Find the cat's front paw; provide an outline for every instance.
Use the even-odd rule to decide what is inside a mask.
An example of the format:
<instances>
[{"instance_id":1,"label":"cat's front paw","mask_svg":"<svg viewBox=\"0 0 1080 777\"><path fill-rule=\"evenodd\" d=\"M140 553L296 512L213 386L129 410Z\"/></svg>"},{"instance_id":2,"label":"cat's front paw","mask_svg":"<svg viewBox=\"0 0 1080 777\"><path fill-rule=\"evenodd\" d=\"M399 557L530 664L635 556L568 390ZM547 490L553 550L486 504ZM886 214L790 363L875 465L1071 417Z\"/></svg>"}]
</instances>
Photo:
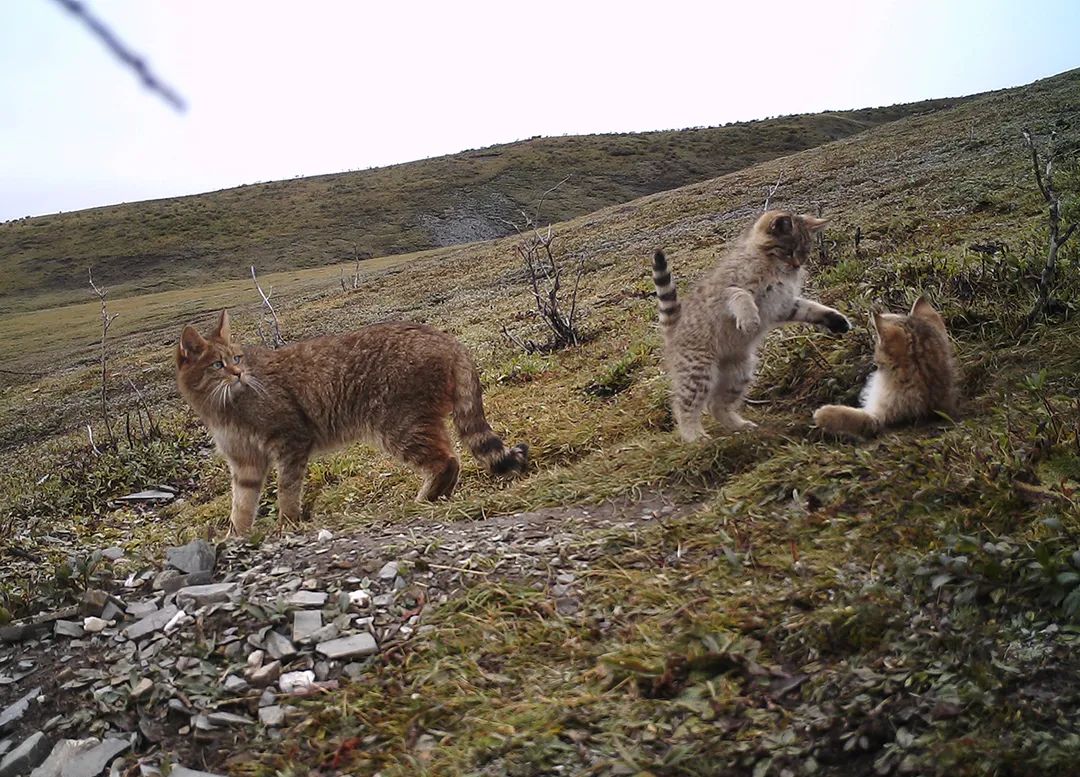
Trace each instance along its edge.
<instances>
[{"instance_id":1,"label":"cat's front paw","mask_svg":"<svg viewBox=\"0 0 1080 777\"><path fill-rule=\"evenodd\" d=\"M850 331L852 327L849 320L844 316L838 312L834 311L830 311L825 315L823 323L831 332L841 334Z\"/></svg>"}]
</instances>

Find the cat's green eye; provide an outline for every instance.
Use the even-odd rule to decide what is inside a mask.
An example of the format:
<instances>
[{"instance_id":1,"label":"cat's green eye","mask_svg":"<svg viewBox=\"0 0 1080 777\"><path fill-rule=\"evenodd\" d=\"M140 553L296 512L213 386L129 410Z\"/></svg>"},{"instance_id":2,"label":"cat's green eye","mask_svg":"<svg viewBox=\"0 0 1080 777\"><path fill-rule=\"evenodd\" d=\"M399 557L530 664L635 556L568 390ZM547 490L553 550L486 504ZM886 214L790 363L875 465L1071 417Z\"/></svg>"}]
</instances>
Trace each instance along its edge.
<instances>
[{"instance_id":1,"label":"cat's green eye","mask_svg":"<svg viewBox=\"0 0 1080 777\"><path fill-rule=\"evenodd\" d=\"M233 360L235 364L239 364L242 358L242 354L238 354L236 355L235 355Z\"/></svg>"},{"instance_id":2,"label":"cat's green eye","mask_svg":"<svg viewBox=\"0 0 1080 777\"><path fill-rule=\"evenodd\" d=\"M216 361L211 365L214 369L218 370L223 369L224 365L224 361L219 360L217 361Z\"/></svg>"}]
</instances>

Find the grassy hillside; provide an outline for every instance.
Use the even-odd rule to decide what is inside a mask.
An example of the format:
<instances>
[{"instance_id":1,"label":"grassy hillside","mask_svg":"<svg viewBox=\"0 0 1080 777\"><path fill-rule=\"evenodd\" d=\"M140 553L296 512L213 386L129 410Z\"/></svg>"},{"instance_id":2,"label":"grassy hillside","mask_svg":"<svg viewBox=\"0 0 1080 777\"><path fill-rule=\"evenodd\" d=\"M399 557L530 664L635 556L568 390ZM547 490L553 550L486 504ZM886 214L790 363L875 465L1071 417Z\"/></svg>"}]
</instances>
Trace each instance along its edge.
<instances>
[{"instance_id":1,"label":"grassy hillside","mask_svg":"<svg viewBox=\"0 0 1080 777\"><path fill-rule=\"evenodd\" d=\"M245 277L252 263L264 273L325 265L350 259L354 248L363 257L399 254L506 235L512 230L505 221L520 221L520 209L533 207L540 194L567 176L571 178L545 201L544 218L557 222L647 194L714 177L762 161L845 137L891 120L954 105L960 100L936 100L884 108L788 117L712 128L630 134L540 138L379 169L249 185L202 195L113 206L0 224L0 314L80 302L87 298L86 268L93 266L100 281L113 287L115 296L174 290Z\"/></svg>"},{"instance_id":2,"label":"grassy hillside","mask_svg":"<svg viewBox=\"0 0 1080 777\"><path fill-rule=\"evenodd\" d=\"M446 603L424 609L425 631L337 692L301 702L303 714L275 738L231 732L226 747L177 738L168 742L232 774L433 775L1010 775L1071 772L1080 758L1080 426L1080 323L1075 316L1080 283L1076 243L1063 254L1054 320L1021 330L1034 295L1046 224L1019 129L1080 133L1080 70L695 183L588 214L555 227L560 255L585 260L580 297L586 341L576 349L525 356L499 334L501 325L530 336L538 326L511 239L434 251L370 273L355 293L311 286L283 281L276 292L289 336L341 330L384 318L418 318L453 331L474 350L483 373L489 417L499 430L533 445L536 470L513 484L491 483L466 457L460 491L445 505L416 505L416 476L361 445L319 461L306 480L311 527L385 536L385 553L414 552L418 570L446 539L435 526L569 506L579 512L573 533L561 532L539 585L491 552L476 554ZM809 426L812 410L824 402L853 402L870 369L871 338L863 325L844 337L791 328L770 335L747 414L761 429L683 445L671 430L648 268L652 248L665 246L681 291L760 210L762 192L783 174L775 205L829 215L828 252L812 266L812 294L863 323L875 303L899 311L923 292L944 312L964 369L964 406L956 423L898 429L862 445L825 440ZM183 408L171 384L169 328L141 331L140 320L164 327L151 297L133 301L111 383L117 407L132 407L128 377L153 399L166 434L148 447L93 456L79 424L94 420L95 371L87 366L11 383L0 396L2 495L10 556L0 590L9 611L24 612L43 594L73 596L50 572L68 550L122 542L134 558L157 559L164 543L225 526L229 473L205 451L208 436ZM172 483L184 501L148 516L107 504L122 489ZM581 505L617 504L633 518L593 529ZM207 322L223 288L210 286L188 300ZM553 582L572 570L574 609L558 608ZM252 304L235 310L234 331L252 338L258 309ZM641 509L659 499L681 506L671 517ZM1008 246L992 257L970 249L988 242ZM261 527L273 525L269 499Z\"/></svg>"}]
</instances>

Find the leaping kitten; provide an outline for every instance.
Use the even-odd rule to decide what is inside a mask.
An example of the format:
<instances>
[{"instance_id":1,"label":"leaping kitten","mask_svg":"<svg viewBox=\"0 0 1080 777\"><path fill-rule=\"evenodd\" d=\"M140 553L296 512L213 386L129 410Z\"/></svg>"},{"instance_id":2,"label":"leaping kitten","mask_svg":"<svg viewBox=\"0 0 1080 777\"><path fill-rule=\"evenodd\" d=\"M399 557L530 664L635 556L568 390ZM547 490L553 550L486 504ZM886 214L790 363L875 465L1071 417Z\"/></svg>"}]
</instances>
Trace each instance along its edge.
<instances>
[{"instance_id":1,"label":"leaping kitten","mask_svg":"<svg viewBox=\"0 0 1080 777\"><path fill-rule=\"evenodd\" d=\"M176 351L177 381L181 394L206 424L232 470L232 531L243 536L250 531L265 477L272 461L278 466L278 519L283 525L300 517L302 485L310 456L357 440L367 440L426 475L417 500L432 500L451 495L456 485L460 468L444 423L450 414L462 442L493 476L521 473L527 468L528 448L522 443L509 449L485 421L478 370L466 348L452 336L426 325L405 322L374 324L349 333L298 342L275 350L233 343L228 314L222 310L217 326L205 338L192 326L185 327Z\"/></svg>"},{"instance_id":2,"label":"leaping kitten","mask_svg":"<svg viewBox=\"0 0 1080 777\"><path fill-rule=\"evenodd\" d=\"M768 331L781 324L800 322L821 325L836 333L848 332L850 321L836 310L800 297L813 234L824 227L826 220L773 209L762 214L731 248L721 256L716 267L696 285L683 303L679 302L663 251L656 251L652 272L658 300L660 325L664 336L666 361L672 384L672 409L682 438L690 442L704 435L701 417L706 408L725 429L736 430L757 426L739 415L742 399L755 374L758 348Z\"/></svg>"},{"instance_id":3,"label":"leaping kitten","mask_svg":"<svg viewBox=\"0 0 1080 777\"><path fill-rule=\"evenodd\" d=\"M871 437L887 426L929 418L939 413L954 417L958 402L958 372L953 349L942 316L921 296L907 315L873 313L872 317L876 340L874 359L877 369L870 377L861 395L862 409L828 404L814 412L814 421L818 427L832 434L860 437Z\"/></svg>"}]
</instances>

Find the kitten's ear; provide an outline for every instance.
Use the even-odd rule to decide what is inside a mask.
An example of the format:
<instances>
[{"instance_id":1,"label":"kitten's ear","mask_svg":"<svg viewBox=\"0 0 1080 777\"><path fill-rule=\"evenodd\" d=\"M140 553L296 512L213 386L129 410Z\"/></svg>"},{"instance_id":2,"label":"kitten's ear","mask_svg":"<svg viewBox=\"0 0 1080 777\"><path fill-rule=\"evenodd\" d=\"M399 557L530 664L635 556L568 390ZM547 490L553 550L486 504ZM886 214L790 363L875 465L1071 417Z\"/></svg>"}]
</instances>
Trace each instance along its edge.
<instances>
[{"instance_id":1,"label":"kitten's ear","mask_svg":"<svg viewBox=\"0 0 1080 777\"><path fill-rule=\"evenodd\" d=\"M231 337L230 320L227 309L223 309L220 314L217 326L212 335L214 337L226 343L230 343Z\"/></svg>"},{"instance_id":2,"label":"kitten's ear","mask_svg":"<svg viewBox=\"0 0 1080 777\"><path fill-rule=\"evenodd\" d=\"M825 218L818 218L814 216L805 214L800 217L803 221L811 233L814 233L821 230L827 225L829 220Z\"/></svg>"},{"instance_id":3,"label":"kitten's ear","mask_svg":"<svg viewBox=\"0 0 1080 777\"><path fill-rule=\"evenodd\" d=\"M871 311L871 322L874 330L880 338L880 336L882 331L883 321L882 315L880 311L876 309Z\"/></svg>"},{"instance_id":4,"label":"kitten's ear","mask_svg":"<svg viewBox=\"0 0 1080 777\"><path fill-rule=\"evenodd\" d=\"M783 236L792 234L793 226L791 216L787 214L782 214L773 219L768 228L768 232L773 235Z\"/></svg>"},{"instance_id":5,"label":"kitten's ear","mask_svg":"<svg viewBox=\"0 0 1080 777\"><path fill-rule=\"evenodd\" d=\"M909 315L915 318L919 318L928 322L944 330L945 326L944 320L935 308L921 295L914 303Z\"/></svg>"},{"instance_id":6,"label":"kitten's ear","mask_svg":"<svg viewBox=\"0 0 1080 777\"><path fill-rule=\"evenodd\" d=\"M207 345L206 341L200 333L191 325L187 325L182 332L181 338L177 348L177 363L180 365L194 361L203 351Z\"/></svg>"}]
</instances>

